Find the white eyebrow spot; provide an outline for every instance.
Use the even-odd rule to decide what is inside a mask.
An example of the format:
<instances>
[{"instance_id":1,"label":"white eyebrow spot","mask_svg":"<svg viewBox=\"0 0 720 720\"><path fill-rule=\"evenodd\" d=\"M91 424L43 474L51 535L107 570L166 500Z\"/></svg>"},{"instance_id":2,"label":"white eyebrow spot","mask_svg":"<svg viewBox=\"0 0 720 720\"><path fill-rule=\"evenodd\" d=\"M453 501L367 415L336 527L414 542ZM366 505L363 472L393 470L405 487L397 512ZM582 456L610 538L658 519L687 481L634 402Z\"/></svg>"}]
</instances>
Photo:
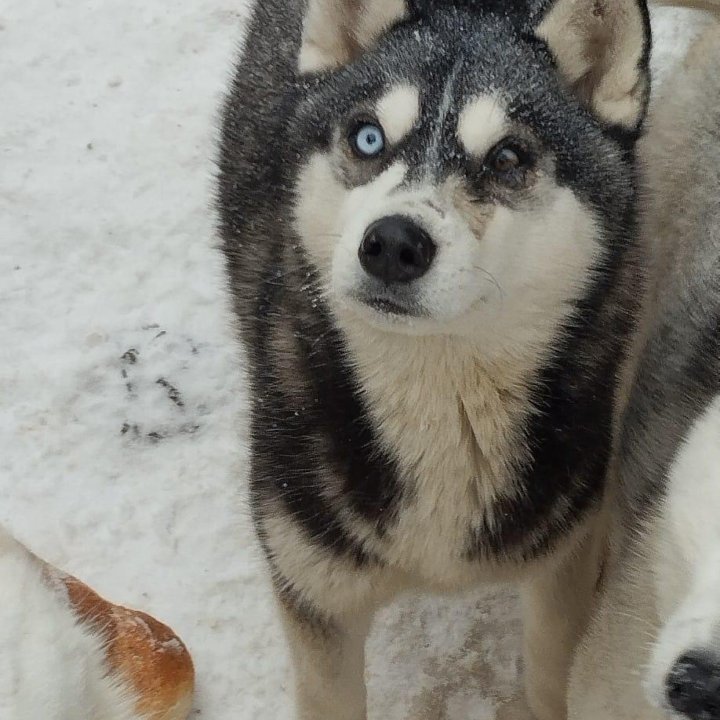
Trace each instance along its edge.
<instances>
[{"instance_id":1,"label":"white eyebrow spot","mask_svg":"<svg viewBox=\"0 0 720 720\"><path fill-rule=\"evenodd\" d=\"M463 109L460 116L457 133L460 142L466 151L472 155L481 156L506 135L509 127L508 119L498 95L487 95L472 100Z\"/></svg>"},{"instance_id":2,"label":"white eyebrow spot","mask_svg":"<svg viewBox=\"0 0 720 720\"><path fill-rule=\"evenodd\" d=\"M418 121L420 114L420 94L418 88L407 84L403 84L395 87L379 100L376 109L377 115L389 144L396 144L403 140L410 132Z\"/></svg>"}]
</instances>

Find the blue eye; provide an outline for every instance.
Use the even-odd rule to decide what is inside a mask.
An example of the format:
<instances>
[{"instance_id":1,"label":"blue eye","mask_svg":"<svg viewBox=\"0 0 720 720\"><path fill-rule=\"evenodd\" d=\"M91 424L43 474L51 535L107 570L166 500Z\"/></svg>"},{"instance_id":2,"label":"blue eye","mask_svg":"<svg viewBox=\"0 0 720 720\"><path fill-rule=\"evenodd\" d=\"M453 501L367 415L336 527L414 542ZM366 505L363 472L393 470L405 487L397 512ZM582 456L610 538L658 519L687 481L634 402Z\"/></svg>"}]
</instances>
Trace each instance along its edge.
<instances>
[{"instance_id":1,"label":"blue eye","mask_svg":"<svg viewBox=\"0 0 720 720\"><path fill-rule=\"evenodd\" d=\"M376 157L382 153L385 147L385 140L382 128L377 125L370 123L365 123L360 125L356 131L351 135L350 140L353 149L358 156L365 158L372 158Z\"/></svg>"}]
</instances>

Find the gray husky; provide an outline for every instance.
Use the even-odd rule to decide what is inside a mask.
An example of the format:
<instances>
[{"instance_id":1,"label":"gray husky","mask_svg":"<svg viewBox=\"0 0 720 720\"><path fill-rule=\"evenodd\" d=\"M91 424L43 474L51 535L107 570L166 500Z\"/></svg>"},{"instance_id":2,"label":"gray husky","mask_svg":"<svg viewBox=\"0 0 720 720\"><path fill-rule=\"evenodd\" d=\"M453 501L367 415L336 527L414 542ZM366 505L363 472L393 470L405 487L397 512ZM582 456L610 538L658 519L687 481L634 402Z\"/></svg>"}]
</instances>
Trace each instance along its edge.
<instances>
[{"instance_id":1,"label":"gray husky","mask_svg":"<svg viewBox=\"0 0 720 720\"><path fill-rule=\"evenodd\" d=\"M690 50L654 105L648 135L643 141L640 155L646 166L648 195L642 244L647 254L650 274L639 333L626 375L629 391L619 427L617 460L612 473L619 481L610 559L601 605L574 668L570 703L572 720L657 720L663 717L720 720L720 25L714 23ZM720 17L720 2L695 3L676 0L672 4L712 7Z\"/></svg>"},{"instance_id":2,"label":"gray husky","mask_svg":"<svg viewBox=\"0 0 720 720\"><path fill-rule=\"evenodd\" d=\"M527 698L538 720L563 720L570 658L586 622L598 574L604 480L610 452L614 383L634 318L636 273L630 261L636 236L635 150L649 95L649 19L644 0L259 0L224 113L219 185L221 228L237 316L249 357L252 398L252 507L258 535L269 564L295 667L298 716L304 720L361 720L365 718L364 643L374 610L403 590L453 591L481 582L514 581L524 590Z\"/></svg>"}]
</instances>

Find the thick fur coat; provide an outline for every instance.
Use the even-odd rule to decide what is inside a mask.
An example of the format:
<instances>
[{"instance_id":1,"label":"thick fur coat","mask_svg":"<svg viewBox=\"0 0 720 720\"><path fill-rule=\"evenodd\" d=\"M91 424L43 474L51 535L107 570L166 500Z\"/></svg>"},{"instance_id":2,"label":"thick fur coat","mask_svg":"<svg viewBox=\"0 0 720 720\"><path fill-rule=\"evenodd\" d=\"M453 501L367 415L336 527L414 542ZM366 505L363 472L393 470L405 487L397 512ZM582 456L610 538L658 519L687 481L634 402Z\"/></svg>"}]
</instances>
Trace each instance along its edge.
<instances>
[{"instance_id":1,"label":"thick fur coat","mask_svg":"<svg viewBox=\"0 0 720 720\"><path fill-rule=\"evenodd\" d=\"M239 326L249 357L252 392L252 505L257 532L268 561L296 666L298 716L304 720L361 720L365 717L364 640L374 609L408 587L450 591L487 581L518 581L524 589L528 699L539 720L563 718L570 656L584 624L598 572L598 541L616 381L634 315L637 277L631 259L636 230L635 147L649 94L649 21L643 2L500 1L269 0L258 3L225 108L219 169L220 227Z\"/></svg>"}]
</instances>

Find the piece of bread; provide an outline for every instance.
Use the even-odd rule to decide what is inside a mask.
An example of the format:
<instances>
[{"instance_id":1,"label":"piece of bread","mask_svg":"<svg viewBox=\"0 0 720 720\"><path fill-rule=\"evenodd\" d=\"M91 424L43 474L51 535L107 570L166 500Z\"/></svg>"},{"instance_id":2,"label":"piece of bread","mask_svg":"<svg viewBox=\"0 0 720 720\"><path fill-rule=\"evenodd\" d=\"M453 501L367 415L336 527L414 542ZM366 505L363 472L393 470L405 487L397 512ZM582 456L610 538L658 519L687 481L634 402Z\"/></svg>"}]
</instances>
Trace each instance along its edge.
<instances>
[{"instance_id":1,"label":"piece of bread","mask_svg":"<svg viewBox=\"0 0 720 720\"><path fill-rule=\"evenodd\" d=\"M136 698L135 713L144 720L186 720L191 710L194 685L194 669L191 657L183 642L166 626L146 614L115 605L105 600L83 583L49 565L45 565L47 578L55 587L64 586L72 609L80 622L104 640L108 674L134 692Z\"/></svg>"}]
</instances>

